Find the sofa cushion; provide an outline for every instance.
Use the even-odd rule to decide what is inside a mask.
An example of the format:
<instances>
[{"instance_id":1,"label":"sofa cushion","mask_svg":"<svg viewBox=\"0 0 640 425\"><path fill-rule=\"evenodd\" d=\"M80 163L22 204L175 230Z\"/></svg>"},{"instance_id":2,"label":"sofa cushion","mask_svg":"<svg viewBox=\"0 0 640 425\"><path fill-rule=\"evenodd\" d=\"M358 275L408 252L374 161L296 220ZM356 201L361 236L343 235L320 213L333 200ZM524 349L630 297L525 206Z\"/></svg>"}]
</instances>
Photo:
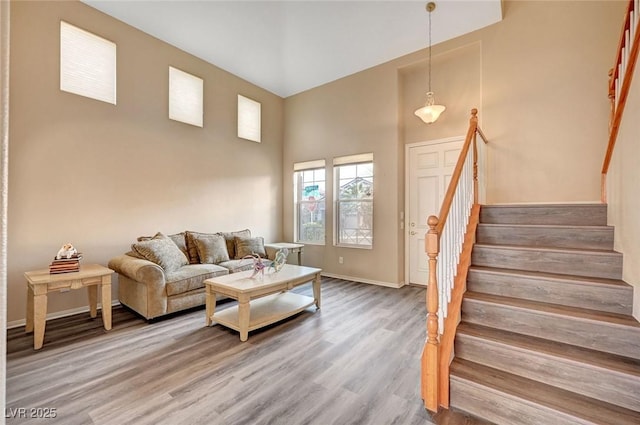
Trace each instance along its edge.
<instances>
[{"instance_id":1,"label":"sofa cushion","mask_svg":"<svg viewBox=\"0 0 640 425\"><path fill-rule=\"evenodd\" d=\"M229 273L229 269L213 264L189 264L171 272L165 274L166 278L166 288L167 296L172 296L184 293L204 287L204 280L221 275L225 275Z\"/></svg>"},{"instance_id":2,"label":"sofa cushion","mask_svg":"<svg viewBox=\"0 0 640 425\"><path fill-rule=\"evenodd\" d=\"M219 232L225 239L227 244L227 248L230 260L236 258L235 243L234 239L236 236L240 237L251 238L251 233L249 229L237 231L231 232Z\"/></svg>"},{"instance_id":3,"label":"sofa cushion","mask_svg":"<svg viewBox=\"0 0 640 425\"><path fill-rule=\"evenodd\" d=\"M252 270L254 262L250 259L246 259L242 260L235 259L224 262L217 264L228 269L230 273L234 273L243 271ZM268 268L271 262L265 262L265 264Z\"/></svg>"},{"instance_id":4,"label":"sofa cushion","mask_svg":"<svg viewBox=\"0 0 640 425\"><path fill-rule=\"evenodd\" d=\"M215 233L205 233L190 231L186 231L186 242L187 252L188 252L187 256L189 260L189 264L196 264L200 263L200 259L198 255L197 247L195 241L196 237L203 236L215 235Z\"/></svg>"},{"instance_id":5,"label":"sofa cushion","mask_svg":"<svg viewBox=\"0 0 640 425\"><path fill-rule=\"evenodd\" d=\"M229 256L225 239L222 235L214 234L216 235L204 235L200 235L194 236L194 241L196 245L200 263L215 264L229 260Z\"/></svg>"},{"instance_id":6,"label":"sofa cushion","mask_svg":"<svg viewBox=\"0 0 640 425\"><path fill-rule=\"evenodd\" d=\"M235 248L235 259L241 259L246 256L256 254L263 258L266 258L266 254L264 246L264 239L261 237L252 238L235 236L234 238Z\"/></svg>"},{"instance_id":7,"label":"sofa cushion","mask_svg":"<svg viewBox=\"0 0 640 425\"><path fill-rule=\"evenodd\" d=\"M186 244L186 232L182 232L177 234L167 235L189 259L188 252ZM158 236L162 232L158 232L153 236L141 236L137 238L138 242L146 241Z\"/></svg>"},{"instance_id":8,"label":"sofa cushion","mask_svg":"<svg viewBox=\"0 0 640 425\"><path fill-rule=\"evenodd\" d=\"M159 233L152 239L135 243L132 246L132 250L143 256L146 259L157 264L167 272L170 272L188 264L188 259L184 254L170 238L160 233Z\"/></svg>"}]
</instances>

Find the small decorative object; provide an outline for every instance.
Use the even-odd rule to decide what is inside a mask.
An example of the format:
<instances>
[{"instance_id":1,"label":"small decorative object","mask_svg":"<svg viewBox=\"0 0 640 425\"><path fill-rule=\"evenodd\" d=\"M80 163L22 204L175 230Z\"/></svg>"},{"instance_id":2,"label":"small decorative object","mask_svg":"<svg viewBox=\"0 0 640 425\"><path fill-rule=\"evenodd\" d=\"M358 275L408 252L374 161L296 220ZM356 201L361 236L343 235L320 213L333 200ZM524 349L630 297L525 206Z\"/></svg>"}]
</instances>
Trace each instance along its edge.
<instances>
[{"instance_id":1,"label":"small decorative object","mask_svg":"<svg viewBox=\"0 0 640 425\"><path fill-rule=\"evenodd\" d=\"M264 270L266 266L259 255L255 254L244 256L242 260L249 259L253 260L253 273L251 276L251 278L255 277L259 272L263 277L264 275Z\"/></svg>"},{"instance_id":2,"label":"small decorative object","mask_svg":"<svg viewBox=\"0 0 640 425\"><path fill-rule=\"evenodd\" d=\"M275 258L270 267L269 268L274 270L275 273L279 272L286 263L289 252L287 248L282 248L276 252Z\"/></svg>"},{"instance_id":3,"label":"small decorative object","mask_svg":"<svg viewBox=\"0 0 640 425\"><path fill-rule=\"evenodd\" d=\"M77 251L71 243L65 243L59 250L49 267L50 274L76 272L80 270L80 261L82 258L82 254Z\"/></svg>"},{"instance_id":4,"label":"small decorative object","mask_svg":"<svg viewBox=\"0 0 640 425\"><path fill-rule=\"evenodd\" d=\"M62 246L54 259L59 260L63 258L69 259L73 257L78 255L77 251L71 243L67 243L63 245Z\"/></svg>"}]
</instances>

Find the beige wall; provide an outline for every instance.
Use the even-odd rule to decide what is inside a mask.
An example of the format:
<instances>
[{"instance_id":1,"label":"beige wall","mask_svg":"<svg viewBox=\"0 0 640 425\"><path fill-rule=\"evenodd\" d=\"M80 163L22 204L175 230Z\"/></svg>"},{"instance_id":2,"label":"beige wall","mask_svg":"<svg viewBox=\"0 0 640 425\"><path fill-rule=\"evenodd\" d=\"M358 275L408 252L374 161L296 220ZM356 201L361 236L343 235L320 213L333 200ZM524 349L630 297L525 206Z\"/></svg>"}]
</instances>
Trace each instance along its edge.
<instances>
[{"instance_id":1,"label":"beige wall","mask_svg":"<svg viewBox=\"0 0 640 425\"><path fill-rule=\"evenodd\" d=\"M11 101L9 183L8 321L25 318L25 292L24 271L46 268L62 243L73 242L84 254L83 261L106 264L111 257L126 251L137 236L153 234L158 231L169 233L191 230L210 232L248 228L269 240L281 239L282 191L283 100L224 71L126 25L79 2L13 2L11 10ZM117 43L117 106L59 91L59 20L64 20ZM168 68L170 64L204 79L205 98L204 129L168 120ZM236 138L236 101L238 92L262 103L262 144ZM86 295L82 290L52 295L49 299L49 312L58 312L86 306Z\"/></svg>"},{"instance_id":2,"label":"beige wall","mask_svg":"<svg viewBox=\"0 0 640 425\"><path fill-rule=\"evenodd\" d=\"M607 179L607 186L608 216L609 224L615 226L615 250L624 253L623 268L623 280L634 286L634 316L640 320L640 253L640 146L638 142L640 137L640 122L638 118L640 114L640 66L636 66L630 91L628 96Z\"/></svg>"},{"instance_id":3,"label":"beige wall","mask_svg":"<svg viewBox=\"0 0 640 425\"><path fill-rule=\"evenodd\" d=\"M575 202L599 200L599 169L606 141L608 120L607 74L612 63L625 2L608 1L576 2L505 1L503 21L478 31L433 47L433 72L432 85L437 101L445 104L447 109L439 121L427 127L411 114L423 103L426 89L426 49L379 66L285 99L284 208L284 233L287 238L293 237L292 191L291 172L293 162L325 158L328 164L334 156L369 151L375 155L374 250L367 251L333 247L329 236L326 246L307 247L309 262L333 274L394 284L404 281L404 235L399 226L399 216L404 208L404 144L465 134L471 107L479 107L481 125L491 142L487 151L488 160L487 203L540 202ZM338 256L344 257L344 264L338 264ZM334 225L330 213L326 223Z\"/></svg>"},{"instance_id":4,"label":"beige wall","mask_svg":"<svg viewBox=\"0 0 640 425\"><path fill-rule=\"evenodd\" d=\"M395 286L404 280L404 235L398 219L404 208L404 144L464 134L472 106L480 108L480 122L491 143L488 152L488 203L598 200L600 166L607 130L606 74L612 62L625 3L608 1L580 2L506 1L503 22L433 47L433 90L448 109L438 122L428 127L411 115L423 102L426 89L426 49L284 100L77 2L16 2L12 8L10 202L8 297L10 322L24 318L24 270L45 267L62 242L73 241L84 253L86 262L106 263L109 258L126 250L135 236L157 232L234 230L247 227L269 240L293 237L292 163L364 152L374 152L376 176L373 251L332 247L332 198L328 197L328 245L306 247L305 264L321 266L328 273ZM94 32L118 44L118 107L60 92L58 82L58 28L60 18ZM205 79L205 129L167 120L167 68L171 64ZM256 144L235 138L235 105L237 92L260 101L263 106L263 144ZM86 294L74 291L50 297L50 312L84 307Z\"/></svg>"}]
</instances>

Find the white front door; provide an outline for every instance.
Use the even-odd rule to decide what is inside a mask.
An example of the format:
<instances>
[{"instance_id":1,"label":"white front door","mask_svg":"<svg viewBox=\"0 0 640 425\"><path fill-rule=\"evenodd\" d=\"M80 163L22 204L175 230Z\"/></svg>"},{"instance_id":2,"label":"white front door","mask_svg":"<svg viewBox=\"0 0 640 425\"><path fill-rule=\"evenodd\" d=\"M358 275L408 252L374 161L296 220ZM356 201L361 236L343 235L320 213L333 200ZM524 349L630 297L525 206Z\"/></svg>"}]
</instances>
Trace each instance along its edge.
<instances>
[{"instance_id":1,"label":"white front door","mask_svg":"<svg viewBox=\"0 0 640 425\"><path fill-rule=\"evenodd\" d=\"M439 215L440 208L464 141L463 137L457 137L407 146L407 153L406 162L408 169L406 187L407 210L406 231L406 257L409 283L419 285L426 286L428 279L428 258L425 252L425 235L428 230L427 220L430 215Z\"/></svg>"}]
</instances>

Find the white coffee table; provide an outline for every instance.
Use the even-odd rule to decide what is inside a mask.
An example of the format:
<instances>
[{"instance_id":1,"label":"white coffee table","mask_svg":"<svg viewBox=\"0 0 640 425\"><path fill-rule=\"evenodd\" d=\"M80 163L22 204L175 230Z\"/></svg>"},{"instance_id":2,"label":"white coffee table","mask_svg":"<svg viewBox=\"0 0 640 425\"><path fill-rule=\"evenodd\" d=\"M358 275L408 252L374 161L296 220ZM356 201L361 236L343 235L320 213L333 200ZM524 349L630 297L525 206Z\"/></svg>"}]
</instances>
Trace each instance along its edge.
<instances>
[{"instance_id":1,"label":"white coffee table","mask_svg":"<svg viewBox=\"0 0 640 425\"><path fill-rule=\"evenodd\" d=\"M240 341L246 341L248 337L248 332L274 323L296 314L315 304L316 309L320 309L321 291L321 269L309 267L285 264L279 272L270 271L252 278L252 270L212 278L205 280L206 290L206 327L217 323L240 332ZM223 295L237 300L239 305L216 312L216 294ZM290 289L313 280L313 298L300 294L289 292Z\"/></svg>"}]
</instances>

